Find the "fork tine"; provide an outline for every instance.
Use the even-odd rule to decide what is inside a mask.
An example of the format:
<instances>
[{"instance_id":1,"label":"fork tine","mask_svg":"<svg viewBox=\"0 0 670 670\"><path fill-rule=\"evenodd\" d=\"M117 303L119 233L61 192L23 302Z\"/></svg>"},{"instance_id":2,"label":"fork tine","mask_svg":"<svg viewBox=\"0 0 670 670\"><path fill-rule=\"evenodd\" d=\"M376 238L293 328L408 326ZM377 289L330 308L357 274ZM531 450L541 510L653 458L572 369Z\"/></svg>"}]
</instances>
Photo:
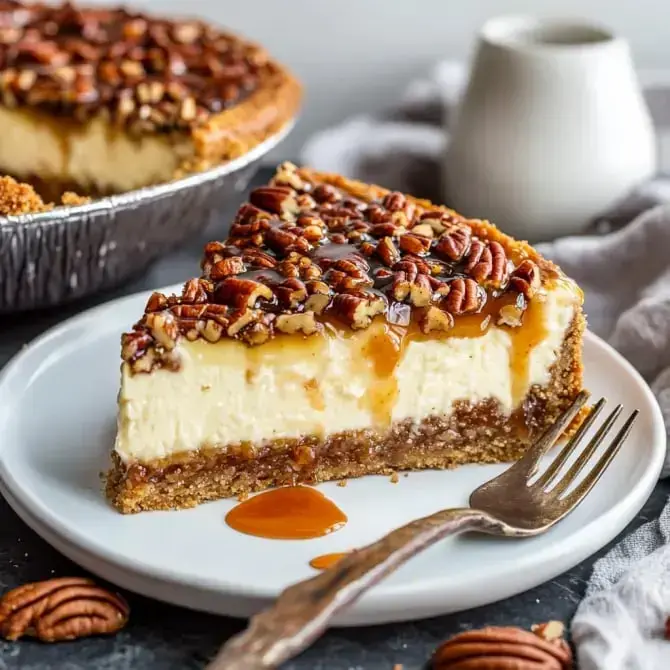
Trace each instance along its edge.
<instances>
[{"instance_id":1,"label":"fork tine","mask_svg":"<svg viewBox=\"0 0 670 670\"><path fill-rule=\"evenodd\" d=\"M537 470L539 461L544 454L551 448L564 432L586 402L590 395L588 391L584 390L577 395L572 405L567 408L558 418L554 424L529 448L521 459L516 464L521 468L529 470L528 477L534 475Z\"/></svg>"},{"instance_id":2,"label":"fork tine","mask_svg":"<svg viewBox=\"0 0 670 670\"><path fill-rule=\"evenodd\" d=\"M554 495L559 497L573 482L589 461L609 432L622 411L622 405L618 405L608 417L567 472L550 492Z\"/></svg>"},{"instance_id":3,"label":"fork tine","mask_svg":"<svg viewBox=\"0 0 670 670\"><path fill-rule=\"evenodd\" d=\"M548 468L531 486L544 489L548 486L567 461L568 459L601 412L607 401L605 398L601 398L591 409L589 414L569 441L555 458Z\"/></svg>"},{"instance_id":4,"label":"fork tine","mask_svg":"<svg viewBox=\"0 0 670 670\"><path fill-rule=\"evenodd\" d=\"M628 436L637 418L639 411L635 410L630 416L607 449L587 476L576 488L576 489L563 499L561 502L571 509L578 505L581 501L591 490L600 478L618 452Z\"/></svg>"}]
</instances>

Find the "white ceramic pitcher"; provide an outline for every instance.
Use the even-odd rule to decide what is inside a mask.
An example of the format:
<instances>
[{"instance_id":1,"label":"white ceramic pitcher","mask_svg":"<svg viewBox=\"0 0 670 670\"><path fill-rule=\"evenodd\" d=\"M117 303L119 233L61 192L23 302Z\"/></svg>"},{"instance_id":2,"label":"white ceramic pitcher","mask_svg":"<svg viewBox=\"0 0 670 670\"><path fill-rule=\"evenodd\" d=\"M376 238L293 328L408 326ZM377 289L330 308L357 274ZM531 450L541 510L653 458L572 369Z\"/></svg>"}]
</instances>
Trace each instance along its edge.
<instances>
[{"instance_id":1,"label":"white ceramic pitcher","mask_svg":"<svg viewBox=\"0 0 670 670\"><path fill-rule=\"evenodd\" d=\"M656 150L653 126L634 71L627 42L600 28L569 21L545 21L520 17L504 17L491 20L482 29L470 79L458 111L446 157L445 179L449 205L469 216L490 219L515 236L532 240L542 240L582 231L589 220L655 172Z\"/></svg>"}]
</instances>

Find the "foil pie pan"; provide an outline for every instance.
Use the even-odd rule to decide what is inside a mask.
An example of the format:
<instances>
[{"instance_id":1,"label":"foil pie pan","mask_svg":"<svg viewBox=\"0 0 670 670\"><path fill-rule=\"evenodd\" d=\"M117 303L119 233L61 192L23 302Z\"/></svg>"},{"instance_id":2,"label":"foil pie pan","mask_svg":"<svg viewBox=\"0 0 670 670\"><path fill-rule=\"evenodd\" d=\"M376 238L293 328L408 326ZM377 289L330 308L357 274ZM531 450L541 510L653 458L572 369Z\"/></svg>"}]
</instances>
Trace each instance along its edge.
<instances>
[{"instance_id":1,"label":"foil pie pan","mask_svg":"<svg viewBox=\"0 0 670 670\"><path fill-rule=\"evenodd\" d=\"M283 140L294 126L290 124L243 156L210 170L168 183L99 199L88 204L72 207L59 207L47 212L0 218L0 313L6 313L55 306L116 286L145 269L158 258L176 248L182 242L203 231L216 217L230 197L244 191L260 166L260 159Z\"/></svg>"}]
</instances>

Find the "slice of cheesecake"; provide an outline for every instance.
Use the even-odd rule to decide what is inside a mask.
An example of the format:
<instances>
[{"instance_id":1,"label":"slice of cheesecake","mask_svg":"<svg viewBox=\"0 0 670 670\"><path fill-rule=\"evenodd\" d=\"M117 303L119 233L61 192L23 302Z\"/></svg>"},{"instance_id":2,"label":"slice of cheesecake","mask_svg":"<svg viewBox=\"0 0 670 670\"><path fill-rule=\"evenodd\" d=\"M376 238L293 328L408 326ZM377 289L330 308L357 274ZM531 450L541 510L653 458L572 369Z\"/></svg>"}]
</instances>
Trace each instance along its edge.
<instances>
[{"instance_id":1,"label":"slice of cheesecake","mask_svg":"<svg viewBox=\"0 0 670 670\"><path fill-rule=\"evenodd\" d=\"M65 190L97 194L121 192L170 180L238 157L281 129L296 113L300 97L299 85L284 68L272 60L262 48L199 21L172 21L116 9L80 9L68 3L58 6L4 0L0 5L0 123L4 131L0 148L0 172L35 184L52 200Z\"/></svg>"},{"instance_id":2,"label":"slice of cheesecake","mask_svg":"<svg viewBox=\"0 0 670 670\"><path fill-rule=\"evenodd\" d=\"M178 297L153 293L139 322L122 339L122 376L117 437L107 489L109 499L122 512L178 508L286 484L323 481L405 469L448 468L465 463L495 463L519 458L532 438L570 404L582 387L581 344L585 324L580 289L526 243L514 241L486 221L466 219L451 210L395 192L284 164L268 186L255 189L236 215L227 240L206 245L201 278L189 280Z\"/></svg>"}]
</instances>

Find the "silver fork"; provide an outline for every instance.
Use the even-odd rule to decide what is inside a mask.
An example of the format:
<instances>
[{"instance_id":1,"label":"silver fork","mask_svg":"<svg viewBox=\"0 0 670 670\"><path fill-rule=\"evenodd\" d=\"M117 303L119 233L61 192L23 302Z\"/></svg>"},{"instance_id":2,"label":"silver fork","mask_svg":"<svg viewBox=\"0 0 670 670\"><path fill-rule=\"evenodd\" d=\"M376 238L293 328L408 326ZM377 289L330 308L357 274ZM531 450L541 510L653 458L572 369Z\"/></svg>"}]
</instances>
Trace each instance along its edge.
<instances>
[{"instance_id":1,"label":"silver fork","mask_svg":"<svg viewBox=\"0 0 670 670\"><path fill-rule=\"evenodd\" d=\"M606 402L604 397L593 406L579 428L542 474L535 479L541 458L557 441L587 401L589 394L584 390L553 425L530 447L522 458L500 475L477 488L470 496L470 508L445 509L396 529L376 542L353 552L322 573L285 589L272 607L251 618L248 629L228 640L206 670L261 670L275 667L302 651L321 635L334 615L353 602L375 584L422 550L448 535L468 531L512 537L528 537L543 533L576 508L598 481L625 441L638 415L638 410L633 412L580 483L569 490L614 425L622 410L619 404L604 421L564 475L560 475L569 458L582 442L585 434L595 423Z\"/></svg>"}]
</instances>

